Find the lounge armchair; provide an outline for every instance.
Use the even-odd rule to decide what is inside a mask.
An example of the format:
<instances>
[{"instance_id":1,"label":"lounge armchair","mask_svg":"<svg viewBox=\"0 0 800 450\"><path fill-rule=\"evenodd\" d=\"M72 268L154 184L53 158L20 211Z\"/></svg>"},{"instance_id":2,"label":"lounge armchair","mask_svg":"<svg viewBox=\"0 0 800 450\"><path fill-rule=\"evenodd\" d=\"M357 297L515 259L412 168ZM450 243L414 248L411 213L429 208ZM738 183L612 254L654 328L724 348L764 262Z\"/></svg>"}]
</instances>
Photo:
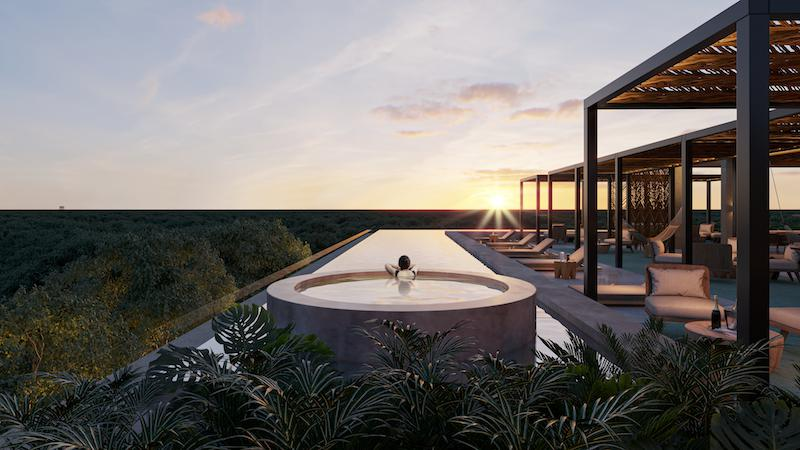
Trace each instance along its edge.
<instances>
[{"instance_id":1,"label":"lounge armchair","mask_svg":"<svg viewBox=\"0 0 800 450\"><path fill-rule=\"evenodd\" d=\"M555 240L551 238L545 238L533 247L514 248L502 249L504 248L496 249L496 251L506 256L514 258L529 257L544 256L546 251L555 243Z\"/></svg>"},{"instance_id":2,"label":"lounge armchair","mask_svg":"<svg viewBox=\"0 0 800 450\"><path fill-rule=\"evenodd\" d=\"M651 246L654 262L668 264L678 264L682 262L682 254L678 252L666 252L665 244L662 240L650 239L649 241Z\"/></svg>"},{"instance_id":3,"label":"lounge armchair","mask_svg":"<svg viewBox=\"0 0 800 450\"><path fill-rule=\"evenodd\" d=\"M556 269L554 263L559 261L558 258L522 258L515 260L528 267L538 271L552 271ZM567 260L570 262L576 262L579 267L583 263L584 257L584 247L582 246L568 256Z\"/></svg>"},{"instance_id":4,"label":"lounge armchair","mask_svg":"<svg viewBox=\"0 0 800 450\"><path fill-rule=\"evenodd\" d=\"M698 232L699 237L704 240L711 239L714 232L714 223L704 223L699 225Z\"/></svg>"},{"instance_id":5,"label":"lounge armchair","mask_svg":"<svg viewBox=\"0 0 800 450\"><path fill-rule=\"evenodd\" d=\"M781 272L786 272L789 278L794 281L795 276L799 282L800 280L800 248L796 247L786 246L784 253L783 258L769 260L769 271L776 279Z\"/></svg>"},{"instance_id":6,"label":"lounge armchair","mask_svg":"<svg viewBox=\"0 0 800 450\"><path fill-rule=\"evenodd\" d=\"M708 320L714 307L714 303L710 295L710 273L706 266L675 264L651 264L646 268L645 277L645 289L647 295L645 299L645 310L648 316L674 322L686 322L698 320ZM723 307L719 305L720 313L724 314Z\"/></svg>"},{"instance_id":7,"label":"lounge armchair","mask_svg":"<svg viewBox=\"0 0 800 450\"><path fill-rule=\"evenodd\" d=\"M535 237L535 233L529 233L517 241L493 242L485 242L486 245L496 249L503 248L518 248L527 246Z\"/></svg>"}]
</instances>

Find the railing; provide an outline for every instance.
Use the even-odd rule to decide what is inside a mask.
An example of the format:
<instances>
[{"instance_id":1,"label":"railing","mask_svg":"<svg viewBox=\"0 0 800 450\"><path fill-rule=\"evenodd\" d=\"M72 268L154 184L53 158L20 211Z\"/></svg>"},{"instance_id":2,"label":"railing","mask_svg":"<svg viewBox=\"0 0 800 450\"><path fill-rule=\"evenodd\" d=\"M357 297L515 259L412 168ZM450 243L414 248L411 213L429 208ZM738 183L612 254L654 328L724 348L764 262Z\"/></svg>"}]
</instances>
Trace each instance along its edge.
<instances>
[{"instance_id":1,"label":"railing","mask_svg":"<svg viewBox=\"0 0 800 450\"><path fill-rule=\"evenodd\" d=\"M231 293L197 308L164 324L163 329L171 331L171 334L181 334L209 320L229 307L234 303L239 303L251 297L275 282L286 277L369 233L372 230L364 230L348 238L328 247L282 269L268 275Z\"/></svg>"}]
</instances>

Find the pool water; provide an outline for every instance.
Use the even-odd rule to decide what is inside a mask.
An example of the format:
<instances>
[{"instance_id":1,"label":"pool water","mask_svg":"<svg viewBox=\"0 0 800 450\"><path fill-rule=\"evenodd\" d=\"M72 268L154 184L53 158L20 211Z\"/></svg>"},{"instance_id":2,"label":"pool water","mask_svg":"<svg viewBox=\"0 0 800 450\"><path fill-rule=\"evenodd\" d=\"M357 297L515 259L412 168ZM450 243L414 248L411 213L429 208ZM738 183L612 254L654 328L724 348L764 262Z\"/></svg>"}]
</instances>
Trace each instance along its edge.
<instances>
[{"instance_id":1,"label":"pool water","mask_svg":"<svg viewBox=\"0 0 800 450\"><path fill-rule=\"evenodd\" d=\"M363 280L347 281L311 287L301 291L306 295L321 299L363 304L389 304L393 305L410 304L454 303L466 301L483 299L499 295L502 291L479 284L459 281L428 279L419 278L415 280L405 279L386 278Z\"/></svg>"}]
</instances>

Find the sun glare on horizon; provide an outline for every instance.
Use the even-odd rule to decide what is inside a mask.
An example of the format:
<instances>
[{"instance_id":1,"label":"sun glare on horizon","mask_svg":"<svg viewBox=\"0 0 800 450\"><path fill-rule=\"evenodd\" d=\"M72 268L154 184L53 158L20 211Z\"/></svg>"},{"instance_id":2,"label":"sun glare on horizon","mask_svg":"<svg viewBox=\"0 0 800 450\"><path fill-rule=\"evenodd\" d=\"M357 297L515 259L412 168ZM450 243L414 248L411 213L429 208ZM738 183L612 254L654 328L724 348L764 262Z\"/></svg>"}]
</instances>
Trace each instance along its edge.
<instances>
[{"instance_id":1,"label":"sun glare on horizon","mask_svg":"<svg viewBox=\"0 0 800 450\"><path fill-rule=\"evenodd\" d=\"M490 201L491 209L499 210L500 209L505 209L505 197L500 194L495 194L490 197Z\"/></svg>"}]
</instances>

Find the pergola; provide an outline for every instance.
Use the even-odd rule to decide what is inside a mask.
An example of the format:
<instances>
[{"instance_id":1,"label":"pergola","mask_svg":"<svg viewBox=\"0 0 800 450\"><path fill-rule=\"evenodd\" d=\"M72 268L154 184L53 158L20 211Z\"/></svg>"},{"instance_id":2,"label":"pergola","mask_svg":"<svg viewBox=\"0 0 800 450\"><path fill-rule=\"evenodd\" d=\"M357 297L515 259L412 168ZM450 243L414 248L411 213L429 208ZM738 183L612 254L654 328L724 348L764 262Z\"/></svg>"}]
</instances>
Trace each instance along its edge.
<instances>
[{"instance_id":1,"label":"pergola","mask_svg":"<svg viewBox=\"0 0 800 450\"><path fill-rule=\"evenodd\" d=\"M691 183L706 183L706 221L711 222L710 184L733 178L725 169L736 164L736 121L726 123L676 136L602 157L597 159L597 181L608 183L608 205L628 205L626 208L615 206L616 215L613 223L622 223L623 211L630 213L630 197L623 201L623 192L630 196L630 191L623 186L629 176L649 169L670 169L671 184L674 184L674 169L683 166L681 147L684 142L692 149L691 161L692 167L721 168L720 174L691 174ZM773 167L800 167L800 109L782 109L771 111L769 115L769 164ZM582 212L580 203L581 171L584 163L578 163L549 171L545 174L534 175L520 180L520 210L522 210L522 185L528 182L536 182L536 210L538 219L540 208L540 182L547 182L550 191L554 182L566 182L575 183L576 201L575 223L579 225ZM668 216L672 218L679 205L686 211L693 210L690 201L692 188L683 185L680 205L672 203ZM734 199L734 189L722 189L723 211L732 210ZM623 254L621 245L615 245L615 261L617 267L622 267ZM691 248L684 251L684 262L691 262ZM617 198L612 201L611 182L614 183ZM552 209L548 209L548 229L551 224ZM540 226L537 219L536 230L539 234ZM576 246L580 241L579 234L576 238ZM723 230L727 226L723 217ZM692 242L689 235L685 242ZM684 227L688 233L692 231L688 227ZM606 212L611 215L611 206ZM728 228L736 229L731 223ZM731 236L736 234L728 229ZM688 190L689 196L682 194ZM575 232L580 234L580 226Z\"/></svg>"},{"instance_id":2,"label":"pergola","mask_svg":"<svg viewBox=\"0 0 800 450\"><path fill-rule=\"evenodd\" d=\"M524 230L523 220L524 202L524 183L535 183L536 212L535 219L535 233L537 243L541 238L541 225L540 221L541 201L541 185L543 182L547 183L548 189L548 199L547 222L548 236L552 234L553 188L553 183L560 182L569 182L575 184L575 214L574 219L576 226L576 249L580 240L580 219L581 203L580 192L581 178L579 173L580 169L580 165L570 166L570 171L563 173L560 171L556 173L552 172L548 174L540 174L534 175L521 179L519 183L520 202L518 222L521 234ZM611 175L604 175L598 174L598 179L606 180L610 188L612 180ZM608 223L610 223L610 207L608 213ZM611 199L609 189L609 205Z\"/></svg>"},{"instance_id":3,"label":"pergola","mask_svg":"<svg viewBox=\"0 0 800 450\"><path fill-rule=\"evenodd\" d=\"M597 299L597 218L598 140L598 109L641 109L736 108L735 143L736 175L737 282L738 340L742 343L752 343L769 337L769 288L768 265L770 131L770 108L797 108L800 103L800 2L793 0L741 0L584 100L583 220L586 236L584 291L587 296ZM680 151L682 169L690 174L695 160L702 156L700 146L684 138L672 152ZM684 196L691 198L691 177L683 177ZM615 173L622 174L624 158L615 159ZM684 208L684 224L690 223L691 208ZM691 262L691 246L687 246L686 257ZM617 227L616 238L621 241L621 227ZM684 227L684 233L690 234L690 227Z\"/></svg>"}]
</instances>

